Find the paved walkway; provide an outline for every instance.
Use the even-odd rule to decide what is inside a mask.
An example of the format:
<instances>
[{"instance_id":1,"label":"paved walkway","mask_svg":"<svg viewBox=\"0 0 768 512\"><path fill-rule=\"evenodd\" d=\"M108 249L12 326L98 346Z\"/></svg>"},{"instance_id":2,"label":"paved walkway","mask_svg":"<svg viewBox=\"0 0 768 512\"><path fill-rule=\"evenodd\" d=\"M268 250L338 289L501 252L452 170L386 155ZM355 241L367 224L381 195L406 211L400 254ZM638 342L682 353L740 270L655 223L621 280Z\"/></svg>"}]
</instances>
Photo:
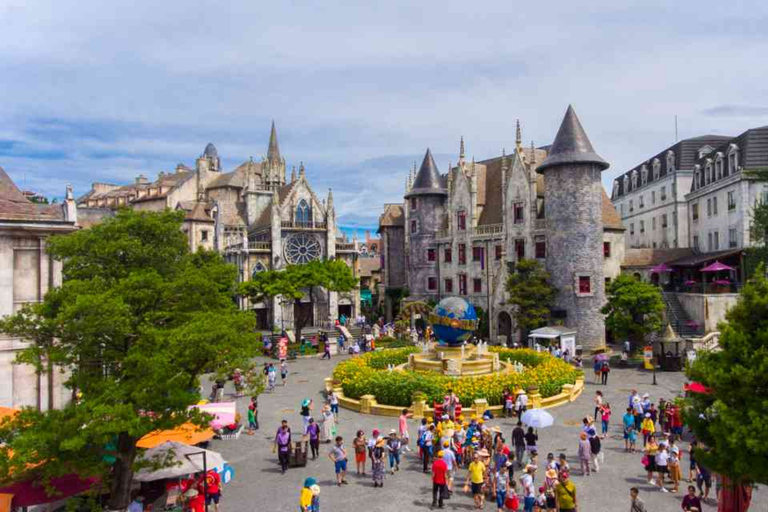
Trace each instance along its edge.
<instances>
[{"instance_id":1,"label":"paved walkway","mask_svg":"<svg viewBox=\"0 0 768 512\"><path fill-rule=\"evenodd\" d=\"M321 487L321 509L325 512L426 510L431 502L431 480L421 472L417 457L408 453L400 472L393 476L387 475L384 488L374 488L369 476L360 478L354 474L354 460L350 461L350 485L339 488L335 484L333 466L327 455L329 445L321 445L321 457L316 461L309 461L306 468L292 468L282 476L272 449L272 440L281 419L286 418L295 432L301 430L300 402L310 396L318 406L323 403L323 382L340 358L331 360L305 359L291 362L288 384L260 397L260 429L255 436L243 435L236 441L214 441L211 448L222 453L236 471L235 480L224 488L222 511L297 512L298 497L304 478L314 476ZM566 453L572 468L579 468L575 456L582 417L593 412L593 396L597 389L602 390L613 407L614 415L608 438L604 441L605 461L600 473L588 477L573 475L582 512L609 512L629 510L628 488L637 486L650 512L679 510L684 490L677 494L661 492L647 483L640 461L641 455L624 453L621 431L621 416L631 389L649 393L655 402L660 397L673 398L681 388L684 378L681 373L658 373L658 386L652 385L652 374L632 369L611 371L609 386L593 385L588 374L585 391L574 403L548 410L555 416L555 426L540 432L540 460L545 460L547 452ZM368 436L375 427L384 433L397 426L397 419L363 415L341 409L338 429L352 455L351 441L357 429L363 428ZM446 504L446 510L473 510L471 496L458 492ZM510 439L514 421L501 419L490 423L500 425L506 438ZM753 510L768 511L762 492L757 491ZM246 399L239 399L241 415L246 418ZM715 511L716 507L713 501L704 507L704 511ZM682 463L686 479L688 458ZM536 476L537 485L543 481L543 473ZM467 472L461 471L459 478L463 482ZM414 434L417 428L415 420L410 430ZM488 502L484 510L496 510Z\"/></svg>"}]
</instances>

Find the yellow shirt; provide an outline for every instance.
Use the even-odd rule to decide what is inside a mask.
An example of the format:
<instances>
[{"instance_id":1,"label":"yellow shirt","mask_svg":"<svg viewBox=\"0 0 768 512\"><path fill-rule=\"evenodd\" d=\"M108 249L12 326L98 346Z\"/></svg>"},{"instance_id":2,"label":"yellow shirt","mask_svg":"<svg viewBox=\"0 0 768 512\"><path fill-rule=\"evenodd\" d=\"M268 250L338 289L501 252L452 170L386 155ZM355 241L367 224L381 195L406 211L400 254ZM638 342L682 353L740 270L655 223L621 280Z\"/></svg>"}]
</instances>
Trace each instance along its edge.
<instances>
[{"instance_id":1,"label":"yellow shirt","mask_svg":"<svg viewBox=\"0 0 768 512\"><path fill-rule=\"evenodd\" d=\"M644 419L641 425L641 430L653 434L655 431L655 427L654 422L649 418L645 418L647 419Z\"/></svg>"},{"instance_id":2,"label":"yellow shirt","mask_svg":"<svg viewBox=\"0 0 768 512\"><path fill-rule=\"evenodd\" d=\"M555 491L560 509L575 509L575 504L576 490L575 485L569 481L565 483L559 481L555 486Z\"/></svg>"},{"instance_id":3,"label":"yellow shirt","mask_svg":"<svg viewBox=\"0 0 768 512\"><path fill-rule=\"evenodd\" d=\"M469 466L468 470L469 470L470 481L475 484L480 484L484 483L484 479L486 467L482 462L478 461L473 461Z\"/></svg>"},{"instance_id":4,"label":"yellow shirt","mask_svg":"<svg viewBox=\"0 0 768 512\"><path fill-rule=\"evenodd\" d=\"M300 506L306 509L312 505L313 494L311 489L304 487L301 492L300 499Z\"/></svg>"}]
</instances>

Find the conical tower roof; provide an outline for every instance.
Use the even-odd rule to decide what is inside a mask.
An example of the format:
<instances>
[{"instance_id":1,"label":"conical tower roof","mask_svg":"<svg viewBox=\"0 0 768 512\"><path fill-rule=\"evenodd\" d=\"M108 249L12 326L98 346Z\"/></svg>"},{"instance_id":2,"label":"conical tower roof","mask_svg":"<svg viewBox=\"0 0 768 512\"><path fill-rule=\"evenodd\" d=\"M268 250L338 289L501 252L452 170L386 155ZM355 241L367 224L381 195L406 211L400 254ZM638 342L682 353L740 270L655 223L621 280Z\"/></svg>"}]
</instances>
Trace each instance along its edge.
<instances>
[{"instance_id":1,"label":"conical tower roof","mask_svg":"<svg viewBox=\"0 0 768 512\"><path fill-rule=\"evenodd\" d=\"M268 148L267 159L271 162L281 162L281 157L279 148L274 119L271 125L271 130L269 144Z\"/></svg>"},{"instance_id":2,"label":"conical tower roof","mask_svg":"<svg viewBox=\"0 0 768 512\"><path fill-rule=\"evenodd\" d=\"M432 194L443 195L447 195L447 191L443 186L442 180L433 157L429 148L428 148L420 168L416 176L411 189L406 197L421 195L428 195Z\"/></svg>"},{"instance_id":3,"label":"conical tower roof","mask_svg":"<svg viewBox=\"0 0 768 512\"><path fill-rule=\"evenodd\" d=\"M0 169L0 199L1 199L17 203L28 204L30 202L24 195L7 174L1 166Z\"/></svg>"},{"instance_id":4,"label":"conical tower roof","mask_svg":"<svg viewBox=\"0 0 768 512\"><path fill-rule=\"evenodd\" d=\"M577 116L572 106L569 106L551 148L548 156L536 170L540 173L551 167L575 164L594 164L602 170L609 168L609 164L596 153Z\"/></svg>"}]
</instances>

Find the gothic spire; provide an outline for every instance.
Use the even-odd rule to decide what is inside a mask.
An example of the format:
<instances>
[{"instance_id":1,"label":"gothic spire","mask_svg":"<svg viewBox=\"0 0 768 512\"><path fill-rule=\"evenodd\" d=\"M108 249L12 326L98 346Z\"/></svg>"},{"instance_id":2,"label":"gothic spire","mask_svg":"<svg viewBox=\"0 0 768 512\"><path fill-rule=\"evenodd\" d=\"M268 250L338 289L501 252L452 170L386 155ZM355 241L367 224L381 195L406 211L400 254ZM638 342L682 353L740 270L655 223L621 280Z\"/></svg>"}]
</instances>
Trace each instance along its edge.
<instances>
[{"instance_id":1,"label":"gothic spire","mask_svg":"<svg viewBox=\"0 0 768 512\"><path fill-rule=\"evenodd\" d=\"M413 183L413 185L409 195L419 195L434 194L445 195L447 192L444 186L436 164L429 148L428 148L420 168Z\"/></svg>"},{"instance_id":2,"label":"gothic spire","mask_svg":"<svg viewBox=\"0 0 768 512\"><path fill-rule=\"evenodd\" d=\"M294 166L292 167L291 176L291 183L295 182L296 180L296 167Z\"/></svg>"},{"instance_id":3,"label":"gothic spire","mask_svg":"<svg viewBox=\"0 0 768 512\"><path fill-rule=\"evenodd\" d=\"M299 173L300 178L306 179L305 172L305 167L302 160L302 162L300 162Z\"/></svg>"},{"instance_id":4,"label":"gothic spire","mask_svg":"<svg viewBox=\"0 0 768 512\"><path fill-rule=\"evenodd\" d=\"M271 125L271 130L269 143L267 156L267 160L271 163L278 164L282 161L279 148L274 119Z\"/></svg>"},{"instance_id":5,"label":"gothic spire","mask_svg":"<svg viewBox=\"0 0 768 512\"><path fill-rule=\"evenodd\" d=\"M463 136L461 136L460 143L460 148L459 161L460 165L464 161L465 157L465 144Z\"/></svg>"},{"instance_id":6,"label":"gothic spire","mask_svg":"<svg viewBox=\"0 0 768 512\"><path fill-rule=\"evenodd\" d=\"M522 150L522 137L520 121L521 120L517 119L516 126L516 146L517 150Z\"/></svg>"},{"instance_id":7,"label":"gothic spire","mask_svg":"<svg viewBox=\"0 0 768 512\"><path fill-rule=\"evenodd\" d=\"M569 106L551 148L549 155L537 169L538 172L543 172L552 167L566 165L591 164L596 166L603 170L609 167L609 164L596 153L579 120L572 106Z\"/></svg>"},{"instance_id":8,"label":"gothic spire","mask_svg":"<svg viewBox=\"0 0 768 512\"><path fill-rule=\"evenodd\" d=\"M326 204L327 209L329 210L333 208L334 207L332 190L330 187L329 189Z\"/></svg>"}]
</instances>

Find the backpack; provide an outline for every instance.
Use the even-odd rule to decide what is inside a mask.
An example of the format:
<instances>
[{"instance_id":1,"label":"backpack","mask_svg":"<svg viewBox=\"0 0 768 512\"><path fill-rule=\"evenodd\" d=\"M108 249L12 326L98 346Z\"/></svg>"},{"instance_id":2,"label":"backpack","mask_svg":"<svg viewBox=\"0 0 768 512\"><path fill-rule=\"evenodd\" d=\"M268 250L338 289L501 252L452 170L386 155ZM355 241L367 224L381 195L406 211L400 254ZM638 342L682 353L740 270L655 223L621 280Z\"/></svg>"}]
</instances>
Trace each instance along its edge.
<instances>
[{"instance_id":1,"label":"backpack","mask_svg":"<svg viewBox=\"0 0 768 512\"><path fill-rule=\"evenodd\" d=\"M426 445L426 436L428 431L425 430L418 439L417 444L419 447L424 448Z\"/></svg>"},{"instance_id":2,"label":"backpack","mask_svg":"<svg viewBox=\"0 0 768 512\"><path fill-rule=\"evenodd\" d=\"M601 449L601 442L597 436L592 436L589 440L591 452L593 454L599 454Z\"/></svg>"}]
</instances>

